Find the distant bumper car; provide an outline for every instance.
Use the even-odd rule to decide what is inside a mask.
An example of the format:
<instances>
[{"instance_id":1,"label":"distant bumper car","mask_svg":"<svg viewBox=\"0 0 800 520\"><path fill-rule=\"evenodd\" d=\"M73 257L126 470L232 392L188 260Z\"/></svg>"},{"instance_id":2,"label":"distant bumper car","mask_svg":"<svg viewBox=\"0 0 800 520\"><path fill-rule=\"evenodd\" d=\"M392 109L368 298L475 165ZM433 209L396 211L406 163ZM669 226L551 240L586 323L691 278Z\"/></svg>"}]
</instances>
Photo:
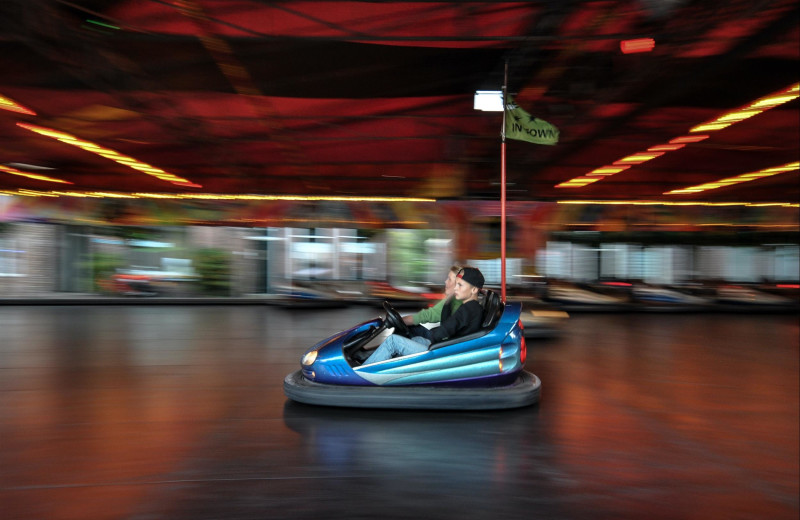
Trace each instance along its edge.
<instances>
[{"instance_id":1,"label":"distant bumper car","mask_svg":"<svg viewBox=\"0 0 800 520\"><path fill-rule=\"evenodd\" d=\"M338 295L323 290L319 290L304 286L300 284L280 284L273 289L276 291L265 299L270 303L281 306L295 308L314 308L337 307L345 306L347 302Z\"/></svg>"},{"instance_id":2,"label":"distant bumper car","mask_svg":"<svg viewBox=\"0 0 800 520\"><path fill-rule=\"evenodd\" d=\"M377 338L389 328L395 328L395 333L408 335L408 329L395 309L385 301L386 318L376 318L341 332L316 344L303 355L301 369L286 376L283 391L292 400L313 405L367 408L446 409L472 410L517 408L537 403L540 397L541 383L538 377L524 370L526 347L520 320L521 305L517 303L503 303L495 292L488 291L484 302L484 319L481 330L469 335L431 345L427 351L364 365Z\"/></svg>"},{"instance_id":3,"label":"distant bumper car","mask_svg":"<svg viewBox=\"0 0 800 520\"><path fill-rule=\"evenodd\" d=\"M648 310L663 311L674 310L678 311L687 310L700 310L710 308L712 301L708 298L674 287L666 287L647 285L638 285L632 288L632 294L635 300L643 305Z\"/></svg>"},{"instance_id":4,"label":"distant bumper car","mask_svg":"<svg viewBox=\"0 0 800 520\"><path fill-rule=\"evenodd\" d=\"M102 288L113 293L124 296L172 296L189 290L191 283L197 279L194 275L177 272L160 270L140 269L131 269L117 272L107 281L101 284Z\"/></svg>"},{"instance_id":5,"label":"distant bumper car","mask_svg":"<svg viewBox=\"0 0 800 520\"><path fill-rule=\"evenodd\" d=\"M147 274L140 274L118 273L111 276L111 287L113 292L119 295L126 296L155 296L159 295L159 291L157 287L158 279L151 275Z\"/></svg>"},{"instance_id":6,"label":"distant bumper car","mask_svg":"<svg viewBox=\"0 0 800 520\"><path fill-rule=\"evenodd\" d=\"M549 302L556 304L565 310L576 311L617 311L628 310L630 306L629 298L615 295L604 294L598 291L569 284L559 283L561 284L552 284L548 287L546 295L544 299Z\"/></svg>"},{"instance_id":7,"label":"distant bumper car","mask_svg":"<svg viewBox=\"0 0 800 520\"><path fill-rule=\"evenodd\" d=\"M531 306L535 308L528 308L528 305L523 304L523 309L520 319L522 323L525 337L530 339L537 338L552 338L560 336L564 330L569 318L569 314L562 310L542 305Z\"/></svg>"},{"instance_id":8,"label":"distant bumper car","mask_svg":"<svg viewBox=\"0 0 800 520\"><path fill-rule=\"evenodd\" d=\"M399 308L418 307L423 306L429 303L431 294L421 291L414 291L403 288L393 286L385 282L368 281L366 284L368 288L370 298L374 303L379 305L383 302L388 302L391 306Z\"/></svg>"},{"instance_id":9,"label":"distant bumper car","mask_svg":"<svg viewBox=\"0 0 800 520\"><path fill-rule=\"evenodd\" d=\"M744 310L751 313L753 310L772 312L777 311L794 311L796 307L795 303L791 298L758 290L756 288L738 285L725 285L717 289L717 303L726 310L731 311L739 311Z\"/></svg>"}]
</instances>

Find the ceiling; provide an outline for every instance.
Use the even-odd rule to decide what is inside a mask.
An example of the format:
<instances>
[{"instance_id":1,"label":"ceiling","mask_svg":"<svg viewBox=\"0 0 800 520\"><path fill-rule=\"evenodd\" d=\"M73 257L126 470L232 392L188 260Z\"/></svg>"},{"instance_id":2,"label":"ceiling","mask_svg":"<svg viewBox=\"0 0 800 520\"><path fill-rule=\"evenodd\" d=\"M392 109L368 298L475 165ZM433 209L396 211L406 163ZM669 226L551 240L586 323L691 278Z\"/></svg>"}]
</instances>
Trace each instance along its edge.
<instances>
[{"instance_id":1,"label":"ceiling","mask_svg":"<svg viewBox=\"0 0 800 520\"><path fill-rule=\"evenodd\" d=\"M664 193L795 162L800 154L800 102L795 99L720 130L704 133L709 137L582 186L555 187L629 156L689 135L694 127L796 84L800 75L800 4L793 0L688 0L491 2L282 2L247 0L71 0L4 0L0 6L0 95L28 110L0 110L0 190L60 191L411 197L497 200L500 196L502 114L473 110L474 91L508 89L522 109L559 127L561 140L553 147L506 139L507 193L509 200L627 200L795 202L800 198L800 178L795 170L686 195ZM652 37L656 46L649 52L622 54L620 41ZM19 123L66 133L80 141L53 139ZM96 145L124 156L98 155Z\"/></svg>"}]
</instances>

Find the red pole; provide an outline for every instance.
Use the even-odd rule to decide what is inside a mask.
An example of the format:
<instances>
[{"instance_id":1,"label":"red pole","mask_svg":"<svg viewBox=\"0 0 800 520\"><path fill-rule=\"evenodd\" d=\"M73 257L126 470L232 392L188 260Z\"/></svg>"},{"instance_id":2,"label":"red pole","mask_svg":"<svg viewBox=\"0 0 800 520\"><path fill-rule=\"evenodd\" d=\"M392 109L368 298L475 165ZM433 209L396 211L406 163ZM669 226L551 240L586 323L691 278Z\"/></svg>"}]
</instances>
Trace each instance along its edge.
<instances>
[{"instance_id":1,"label":"red pole","mask_svg":"<svg viewBox=\"0 0 800 520\"><path fill-rule=\"evenodd\" d=\"M506 112L506 97L508 70L508 60L505 61L504 81L502 89L503 115L503 123L501 135L502 136L501 143L501 299L506 302L506 151L505 134Z\"/></svg>"},{"instance_id":2,"label":"red pole","mask_svg":"<svg viewBox=\"0 0 800 520\"><path fill-rule=\"evenodd\" d=\"M501 146L501 299L506 302L506 147L505 138L503 138Z\"/></svg>"}]
</instances>

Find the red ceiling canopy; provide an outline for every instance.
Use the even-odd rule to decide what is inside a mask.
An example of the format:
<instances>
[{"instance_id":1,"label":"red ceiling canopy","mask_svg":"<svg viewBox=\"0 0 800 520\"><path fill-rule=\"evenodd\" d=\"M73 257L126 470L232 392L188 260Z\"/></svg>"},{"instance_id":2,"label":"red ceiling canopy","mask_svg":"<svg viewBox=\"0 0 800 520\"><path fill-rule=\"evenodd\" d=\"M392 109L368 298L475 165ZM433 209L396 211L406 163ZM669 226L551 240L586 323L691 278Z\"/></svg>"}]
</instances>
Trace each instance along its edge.
<instances>
[{"instance_id":1,"label":"red ceiling canopy","mask_svg":"<svg viewBox=\"0 0 800 520\"><path fill-rule=\"evenodd\" d=\"M609 0L582 2L288 2L187 0L168 2L157 0L75 0L43 3L11 2L0 7L2 25L0 95L30 110L0 112L0 190L52 190L58 187L40 177L9 174L9 168L71 182L75 190L98 191L413 196L496 200L499 194L500 113L475 112L471 105L475 90L500 90L508 62L508 89L526 111L559 127L561 139L555 147L508 141L508 197L521 200L665 198L664 192L797 161L800 137L797 99L602 180L566 190L554 186L679 137L698 125L799 81L798 3L784 0L762 2L758 11L746 2L628 2ZM790 201L800 198L797 171L696 194L703 200ZM22 129L19 122L55 129L189 181L180 186L106 156ZM620 41L657 41L650 53L622 54Z\"/></svg>"}]
</instances>

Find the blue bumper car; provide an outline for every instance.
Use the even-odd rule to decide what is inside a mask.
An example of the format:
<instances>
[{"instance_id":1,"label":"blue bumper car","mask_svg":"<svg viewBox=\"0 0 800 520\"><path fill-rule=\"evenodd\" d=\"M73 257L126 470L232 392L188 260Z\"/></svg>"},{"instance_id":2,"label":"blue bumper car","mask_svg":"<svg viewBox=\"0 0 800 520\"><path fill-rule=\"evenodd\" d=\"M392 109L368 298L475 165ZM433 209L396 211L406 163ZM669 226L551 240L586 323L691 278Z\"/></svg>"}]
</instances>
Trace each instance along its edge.
<instances>
[{"instance_id":1,"label":"blue bumper car","mask_svg":"<svg viewBox=\"0 0 800 520\"><path fill-rule=\"evenodd\" d=\"M394 333L409 335L408 329L395 309L385 302L386 315L360 324L320 342L306 352L301 361L301 369L287 375L284 381L284 393L292 400L313 405L368 408L438 409L476 410L517 408L534 404L540 399L541 382L537 376L524 370L526 347L520 315L522 306L518 303L505 303L493 291L487 291L483 299L484 315L481 330L472 334L430 345L428 351L369 364L364 363L388 328L394 328Z\"/></svg>"}]
</instances>

